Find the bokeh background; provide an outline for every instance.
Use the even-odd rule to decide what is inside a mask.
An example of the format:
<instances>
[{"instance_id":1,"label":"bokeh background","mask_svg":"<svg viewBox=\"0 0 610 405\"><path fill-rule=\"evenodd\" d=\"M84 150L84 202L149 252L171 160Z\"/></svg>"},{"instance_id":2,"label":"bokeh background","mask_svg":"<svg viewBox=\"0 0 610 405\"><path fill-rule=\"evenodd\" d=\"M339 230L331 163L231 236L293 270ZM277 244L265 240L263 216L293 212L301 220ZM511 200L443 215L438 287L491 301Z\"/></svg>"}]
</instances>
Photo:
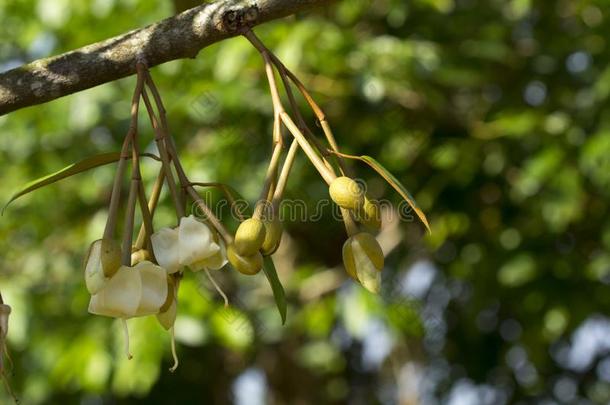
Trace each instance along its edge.
<instances>
[{"instance_id":1,"label":"bokeh background","mask_svg":"<svg viewBox=\"0 0 610 405\"><path fill-rule=\"evenodd\" d=\"M266 24L254 30L308 86L327 113L344 152L375 156L404 183L430 218L433 234L426 235L420 223L388 220L379 238L387 255L381 295L373 296L347 278L340 260L345 231L326 208L320 221L290 221L275 264L288 296L288 322L282 326L265 276L245 277L227 268L216 274L233 303L227 311L207 280L189 272L182 285L176 331L181 367L170 374L169 337L152 317L130 321L134 360L124 359L119 321L87 314L88 295L82 277L81 262L90 242L101 237L114 167L103 167L43 189L14 203L0 219L0 291L13 309L8 340L14 364L9 379L22 403L110 404L169 403L302 404L348 403L353 404L607 404L610 400L610 115L609 4L602 0L535 1L531 0L341 0L334 6ZM272 110L260 57L244 38L234 38L204 49L196 59L170 62L152 71L168 107L169 120L191 179L227 182L251 200L256 198L269 156ZM129 102L135 78L129 78L0 117L0 195L2 204L24 183L93 154L118 150L129 123ZM13 0L0 2L0 70L82 46L173 15L177 6L169 0ZM300 153L287 189L287 198L304 200L310 209L327 196L327 188ZM357 175L367 181L371 195L399 203L399 197L366 166L354 164ZM173 221L170 200L165 196L155 222L161 227ZM147 163L143 170L147 180L155 178L155 165ZM142 116L142 135L150 137L151 130Z\"/></svg>"}]
</instances>

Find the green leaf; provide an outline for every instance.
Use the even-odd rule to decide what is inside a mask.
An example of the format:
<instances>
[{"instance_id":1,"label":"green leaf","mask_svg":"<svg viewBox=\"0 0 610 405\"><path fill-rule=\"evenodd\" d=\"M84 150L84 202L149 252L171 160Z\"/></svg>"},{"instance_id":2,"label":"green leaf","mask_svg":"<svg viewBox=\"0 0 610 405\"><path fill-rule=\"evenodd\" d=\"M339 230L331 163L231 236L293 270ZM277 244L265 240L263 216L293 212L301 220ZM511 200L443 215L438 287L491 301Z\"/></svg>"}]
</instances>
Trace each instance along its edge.
<instances>
[{"instance_id":1,"label":"green leaf","mask_svg":"<svg viewBox=\"0 0 610 405\"><path fill-rule=\"evenodd\" d=\"M35 190L54 183L58 181L97 167L118 161L120 157L120 152L110 152L112 153L107 153L91 156L81 161L72 164L58 171L32 181L23 186L23 188L12 196L2 209L2 214L11 202L22 196ZM159 159L155 156L150 154L141 154L141 156L151 157L157 160Z\"/></svg>"},{"instance_id":2,"label":"green leaf","mask_svg":"<svg viewBox=\"0 0 610 405\"><path fill-rule=\"evenodd\" d=\"M350 155L332 151L328 151L345 158L353 159L362 161L366 163L371 167L379 174L398 192L414 211L430 233L431 231L427 218L423 212L416 203L414 198L394 175L386 169L383 165L373 158L365 155L359 156Z\"/></svg>"},{"instance_id":3,"label":"green leaf","mask_svg":"<svg viewBox=\"0 0 610 405\"><path fill-rule=\"evenodd\" d=\"M263 270L271 286L276 304L282 320L282 324L284 324L286 320L287 305L286 302L284 289L279 279L272 259L269 255L264 258Z\"/></svg>"}]
</instances>

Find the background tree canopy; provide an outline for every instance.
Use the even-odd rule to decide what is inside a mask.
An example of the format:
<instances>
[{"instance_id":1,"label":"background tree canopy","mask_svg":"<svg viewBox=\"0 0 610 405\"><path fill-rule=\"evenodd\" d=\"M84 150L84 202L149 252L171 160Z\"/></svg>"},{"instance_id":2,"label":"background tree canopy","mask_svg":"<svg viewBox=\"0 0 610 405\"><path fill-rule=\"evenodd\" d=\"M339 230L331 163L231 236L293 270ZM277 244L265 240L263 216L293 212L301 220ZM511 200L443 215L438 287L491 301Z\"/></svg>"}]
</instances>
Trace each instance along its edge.
<instances>
[{"instance_id":1,"label":"background tree canopy","mask_svg":"<svg viewBox=\"0 0 610 405\"><path fill-rule=\"evenodd\" d=\"M447 403L451 404L558 403L606 404L610 399L610 124L609 14L604 0L543 1L525 0L343 0L329 8L260 26L254 30L307 85L326 112L346 153L374 155L408 187L431 221L431 236L416 222L388 220L379 239L387 254L381 295L373 296L347 277L340 261L345 232L327 205L318 221L291 220L275 263L288 296L288 322L282 326L264 276L246 277L225 268L219 278L233 304L226 310L206 279L191 275L182 284L176 330L181 366L171 375L168 336L153 318L131 320L133 360L124 359L119 322L87 313L88 298L80 265L89 243L101 236L114 170L106 166L41 190L14 203L0 221L0 285L5 301L13 307L8 343L14 362L12 384L22 403L291 403ZM260 56L244 38L234 38L204 49L196 59L176 61L151 69L168 107L168 117L190 176L197 181L225 181L253 201L264 176L270 145L272 109ZM118 150L129 123L129 102L135 81L132 77L0 117L0 177L3 203L25 182L93 154ZM175 12L171 1L55 0L15 0L0 3L0 71L38 58L64 52L170 16ZM288 186L287 198L305 201L309 211L327 196L327 188L300 152ZM400 204L400 197L364 165L353 164L358 176L367 180L371 195ZM169 199L166 194L157 221L172 222ZM155 177L152 163L143 167L146 180ZM142 124L143 136L151 137L152 129Z\"/></svg>"}]
</instances>

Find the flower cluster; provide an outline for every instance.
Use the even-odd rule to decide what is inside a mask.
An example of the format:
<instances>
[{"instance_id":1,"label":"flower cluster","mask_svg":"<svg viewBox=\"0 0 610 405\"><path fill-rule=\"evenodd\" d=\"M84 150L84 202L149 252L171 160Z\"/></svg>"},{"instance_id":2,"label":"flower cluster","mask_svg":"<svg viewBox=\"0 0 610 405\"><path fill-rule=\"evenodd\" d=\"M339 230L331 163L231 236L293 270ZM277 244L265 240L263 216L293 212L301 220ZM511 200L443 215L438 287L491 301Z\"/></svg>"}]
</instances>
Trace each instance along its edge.
<instances>
[{"instance_id":1,"label":"flower cluster","mask_svg":"<svg viewBox=\"0 0 610 405\"><path fill-rule=\"evenodd\" d=\"M273 105L274 117L271 154L264 182L252 215L247 218L242 217L233 237L195 190L196 186L220 188L230 200L234 199L229 187L220 183L196 183L189 180L182 166L168 127L163 104L149 72L141 62L137 65L138 79L132 102L130 129L123 144L110 202L108 218L103 237L92 243L85 264L85 282L91 295L89 313L122 319L128 343L127 318L155 315L163 327L172 333L172 347L174 355L173 326L177 314L179 282L185 269L206 274L228 304L228 300L209 272L220 269L228 263L241 274L250 275L258 274L265 264L265 257L273 254L280 246L283 229L277 212L297 151L301 149L327 184L331 199L340 207L348 237L341 251L346 272L369 291L376 293L380 290L381 271L384 266L384 254L374 235L381 227L380 210L351 176L345 158L358 159L367 162L376 170L416 208L403 187L372 158L346 155L340 152L325 115L302 84L258 39L250 30L243 33L263 56ZM148 201L139 171L138 112L140 101L144 101L153 129L161 168ZM166 184L176 212L176 225L164 227L154 232L153 217L161 190ZM300 112L293 93L291 81L302 94L316 116L327 143L327 147L316 137ZM131 182L125 209L123 233L120 243L114 239L120 202L121 182L129 159L131 159ZM286 306L282 286L272 268L265 272L270 283L283 320ZM287 114L281 100L276 74L280 76L293 115ZM204 216L204 222L184 211L190 197ZM137 239L133 240L135 210L138 202L142 220ZM290 134L290 148L285 152L286 132ZM147 92L152 94L156 111ZM422 212L415 209L425 223Z\"/></svg>"},{"instance_id":2,"label":"flower cluster","mask_svg":"<svg viewBox=\"0 0 610 405\"><path fill-rule=\"evenodd\" d=\"M202 199L195 187L217 187L224 193L229 201L236 200L231 188L225 184L193 182L187 177L169 129L163 101L143 60L137 63L137 81L131 104L131 122L119 155L108 210L108 216L102 237L91 244L84 263L84 275L86 287L90 294L89 313L120 319L125 333L126 351L129 358L129 335L126 321L131 318L155 315L162 327L171 332L175 368L177 364L173 328L177 313L180 282L186 270L205 273L228 305L228 299L210 273L229 264L243 275L255 275L265 266L265 275L269 281L281 316L285 320L286 306L285 295L270 258L280 246L283 228L277 213L297 152L301 150L328 186L331 199L340 207L348 238L343 246L342 255L346 273L368 290L377 293L380 289L381 271L384 266L384 254L374 235L381 228L380 207L369 198L350 173L347 158L364 161L381 175L411 206L427 227L427 221L404 187L375 160L367 156L352 156L341 153L325 115L301 82L249 29L242 33L260 53L263 58L273 106L272 150L265 178L253 212L247 218L240 215L240 223L234 233L229 231ZM141 153L138 135L138 116L141 101L145 106L153 131L157 154ZM164 186L168 190L176 215L176 223L154 231L153 218ZM140 160L145 156L160 161L159 173L148 197L140 172ZM313 112L325 138L317 137L301 113L294 92L296 87ZM0 343L4 344L10 308L0 301ZM285 95L289 102L291 114L284 110L276 75L281 78ZM130 162L131 176L127 198L121 199L124 179ZM201 219L188 215L185 208L193 203L202 214ZM122 235L117 235L119 212L123 215ZM62 178L52 175L45 178L45 185ZM135 217L141 218L140 230L135 233ZM100 165L94 158L92 166Z\"/></svg>"},{"instance_id":3,"label":"flower cluster","mask_svg":"<svg viewBox=\"0 0 610 405\"><path fill-rule=\"evenodd\" d=\"M175 275L185 268L195 271L222 268L227 262L224 244L214 231L191 215L187 217L182 217L179 226L175 228L164 227L151 235L152 246L157 264L151 262L137 252L132 253L130 266L121 265L121 249L110 240L100 239L91 244L85 263L85 279L87 288L91 296L89 307L90 313L124 320L135 317L156 315L159 322L166 330L170 330L175 322L177 307L176 289L177 281Z\"/></svg>"},{"instance_id":4,"label":"flower cluster","mask_svg":"<svg viewBox=\"0 0 610 405\"><path fill-rule=\"evenodd\" d=\"M129 351L129 336L126 320L131 318L155 315L163 328L170 331L175 362L173 369L177 366L173 330L177 312L179 283L186 268L194 272L204 271L217 287L209 271L221 269L227 262L226 240L231 240L230 234L209 210L206 223L191 215L187 216L184 208L186 204L185 190L201 208L207 208L187 177L181 164L168 128L161 99L150 74L143 64L138 64L138 79L132 102L132 122L123 144L109 206L109 213L103 237L91 244L84 265L85 284L91 296L88 311L93 314L121 319L125 333L127 357L131 358ZM153 128L161 167L150 198L147 199L140 173L139 164L140 159L137 122L139 105L143 99ZM153 228L153 216L163 186L167 186L176 211L177 225L160 228L155 232ZM121 201L121 185L129 158L131 161L131 181L125 208L123 233L120 243L115 237ZM142 222L136 241L133 239L136 205L139 205ZM154 108L146 90L151 92L157 108Z\"/></svg>"}]
</instances>

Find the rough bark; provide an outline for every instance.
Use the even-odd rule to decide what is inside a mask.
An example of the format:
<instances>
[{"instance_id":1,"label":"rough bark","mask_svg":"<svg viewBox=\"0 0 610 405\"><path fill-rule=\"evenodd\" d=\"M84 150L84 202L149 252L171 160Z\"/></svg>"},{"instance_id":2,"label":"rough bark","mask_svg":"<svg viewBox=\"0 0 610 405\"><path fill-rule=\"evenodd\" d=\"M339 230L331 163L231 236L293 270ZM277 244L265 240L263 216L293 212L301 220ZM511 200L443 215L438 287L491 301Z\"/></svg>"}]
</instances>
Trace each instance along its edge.
<instances>
[{"instance_id":1,"label":"rough bark","mask_svg":"<svg viewBox=\"0 0 610 405\"><path fill-rule=\"evenodd\" d=\"M142 60L150 67L175 59L195 57L201 49L214 43L239 34L241 30L268 21L290 15L314 6L329 5L333 0L221 0L216 2L204 4L154 24L56 56L38 60L0 74L0 116L15 110L45 102L134 74L137 61Z\"/></svg>"}]
</instances>

